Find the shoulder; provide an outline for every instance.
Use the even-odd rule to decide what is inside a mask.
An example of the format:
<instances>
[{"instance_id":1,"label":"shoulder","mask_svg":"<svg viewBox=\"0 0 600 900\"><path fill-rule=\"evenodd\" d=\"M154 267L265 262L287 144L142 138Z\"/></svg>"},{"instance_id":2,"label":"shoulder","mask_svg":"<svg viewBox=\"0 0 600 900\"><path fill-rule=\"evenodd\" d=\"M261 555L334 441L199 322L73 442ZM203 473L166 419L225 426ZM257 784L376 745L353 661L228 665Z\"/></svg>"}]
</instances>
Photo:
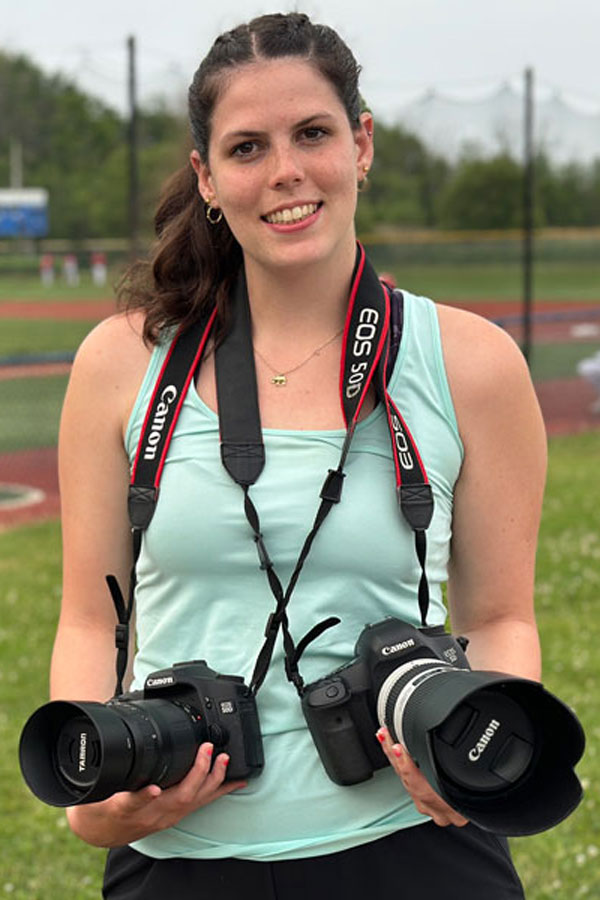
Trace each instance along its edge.
<instances>
[{"instance_id":1,"label":"shoulder","mask_svg":"<svg viewBox=\"0 0 600 900\"><path fill-rule=\"evenodd\" d=\"M147 360L152 350L145 344L142 335L144 321L142 313L134 311L130 313L120 313L105 319L93 328L79 347L75 359L75 364L78 368L113 367L120 369L138 361Z\"/></svg>"},{"instance_id":2,"label":"shoulder","mask_svg":"<svg viewBox=\"0 0 600 900\"><path fill-rule=\"evenodd\" d=\"M464 310L439 304L437 308L445 366L461 432L468 431L480 422L491 421L519 413L539 418L539 408L525 358L515 341L502 329L483 317Z\"/></svg>"},{"instance_id":3,"label":"shoulder","mask_svg":"<svg viewBox=\"0 0 600 900\"><path fill-rule=\"evenodd\" d=\"M97 416L107 415L112 421L118 420L121 425L127 420L141 384L153 349L143 341L143 316L139 311L115 315L99 323L83 341L76 354L70 378L67 400L76 400L79 407L89 405Z\"/></svg>"}]
</instances>

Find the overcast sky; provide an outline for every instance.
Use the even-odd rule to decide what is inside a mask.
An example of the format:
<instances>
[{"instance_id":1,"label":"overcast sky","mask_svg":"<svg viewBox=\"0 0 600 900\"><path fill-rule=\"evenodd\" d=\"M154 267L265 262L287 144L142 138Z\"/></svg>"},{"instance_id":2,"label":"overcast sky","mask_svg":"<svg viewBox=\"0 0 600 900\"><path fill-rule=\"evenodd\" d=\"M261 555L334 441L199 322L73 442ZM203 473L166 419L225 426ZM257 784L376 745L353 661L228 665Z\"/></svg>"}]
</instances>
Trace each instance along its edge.
<instances>
[{"instance_id":1,"label":"overcast sky","mask_svg":"<svg viewBox=\"0 0 600 900\"><path fill-rule=\"evenodd\" d=\"M534 67L539 90L558 89L590 111L600 110L600 4L595 0L385 0L310 0L304 4L284 1L275 5L257 0L103 0L93 3L82 0L0 0L0 47L11 52L26 52L44 71L62 71L86 89L122 111L126 103L126 36L137 37L139 94L143 102L160 95L183 98L192 73L218 33L260 13L297 8L338 29L363 66L362 91L373 110L381 116L430 87L456 96L481 95L505 80L518 85L527 66Z\"/></svg>"}]
</instances>

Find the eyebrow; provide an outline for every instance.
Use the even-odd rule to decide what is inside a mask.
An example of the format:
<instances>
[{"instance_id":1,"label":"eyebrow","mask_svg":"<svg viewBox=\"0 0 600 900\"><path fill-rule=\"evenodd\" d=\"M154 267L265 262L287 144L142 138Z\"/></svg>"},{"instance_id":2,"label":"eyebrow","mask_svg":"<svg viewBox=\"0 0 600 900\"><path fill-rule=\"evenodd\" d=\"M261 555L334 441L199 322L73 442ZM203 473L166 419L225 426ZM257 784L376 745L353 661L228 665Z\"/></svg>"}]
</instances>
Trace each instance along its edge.
<instances>
[{"instance_id":1,"label":"eyebrow","mask_svg":"<svg viewBox=\"0 0 600 900\"><path fill-rule=\"evenodd\" d=\"M227 132L222 139L223 143L227 143L234 140L254 138L263 136L266 132L262 131L248 129L248 130L243 129L238 131ZM335 118L332 114L325 112L319 112L297 122L292 127L295 129L305 127L317 120L321 121L325 119L331 119Z\"/></svg>"}]
</instances>

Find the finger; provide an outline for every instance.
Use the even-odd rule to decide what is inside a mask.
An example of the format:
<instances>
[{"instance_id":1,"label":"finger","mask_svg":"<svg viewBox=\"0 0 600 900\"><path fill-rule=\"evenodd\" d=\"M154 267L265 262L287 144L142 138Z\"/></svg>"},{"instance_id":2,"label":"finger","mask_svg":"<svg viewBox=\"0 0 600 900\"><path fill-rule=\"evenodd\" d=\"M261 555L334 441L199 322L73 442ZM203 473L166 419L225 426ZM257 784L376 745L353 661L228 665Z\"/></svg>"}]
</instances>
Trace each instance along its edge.
<instances>
[{"instance_id":1,"label":"finger","mask_svg":"<svg viewBox=\"0 0 600 900\"><path fill-rule=\"evenodd\" d=\"M124 814L133 813L146 807L157 799L162 793L162 789L157 785L152 784L133 792L117 792L111 799L116 807Z\"/></svg>"},{"instance_id":2,"label":"finger","mask_svg":"<svg viewBox=\"0 0 600 900\"><path fill-rule=\"evenodd\" d=\"M393 742L386 727L382 726L376 733L376 737L380 743L383 751L390 759L391 762L392 760L390 755Z\"/></svg>"},{"instance_id":3,"label":"finger","mask_svg":"<svg viewBox=\"0 0 600 900\"><path fill-rule=\"evenodd\" d=\"M205 742L199 748L193 764L181 781L169 788L167 792L170 800L175 800L179 803L185 804L194 803L197 796L203 789L209 779L214 747L211 742Z\"/></svg>"},{"instance_id":4,"label":"finger","mask_svg":"<svg viewBox=\"0 0 600 900\"><path fill-rule=\"evenodd\" d=\"M230 759L229 755L225 753L220 753L216 758L211 771L207 779L207 785L211 790L215 790L221 786L225 780Z\"/></svg>"},{"instance_id":5,"label":"finger","mask_svg":"<svg viewBox=\"0 0 600 900\"><path fill-rule=\"evenodd\" d=\"M431 817L435 823L441 826L454 825L461 827L467 824L468 820L446 803L433 789L403 746L398 743L392 743L388 730L382 727L377 733L377 737L406 789L411 795L418 811Z\"/></svg>"}]
</instances>

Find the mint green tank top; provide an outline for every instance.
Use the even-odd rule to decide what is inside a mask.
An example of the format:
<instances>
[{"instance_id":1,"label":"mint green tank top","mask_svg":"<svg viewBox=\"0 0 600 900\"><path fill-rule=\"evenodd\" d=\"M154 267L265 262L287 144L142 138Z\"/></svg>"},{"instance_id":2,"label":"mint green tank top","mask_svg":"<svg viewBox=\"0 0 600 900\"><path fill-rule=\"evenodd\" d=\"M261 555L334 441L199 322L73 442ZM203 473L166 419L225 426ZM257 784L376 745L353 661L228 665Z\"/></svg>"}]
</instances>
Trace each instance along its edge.
<instances>
[{"instance_id":1,"label":"mint green tank top","mask_svg":"<svg viewBox=\"0 0 600 900\"><path fill-rule=\"evenodd\" d=\"M134 666L134 688L141 688L148 673L184 660L205 659L214 670L250 679L274 602L243 509L243 491L230 478L220 462L218 419L191 387L185 400L166 461L156 513L143 539L136 594L137 650ZM179 824L132 844L138 850L152 857L239 858L274 861L332 853L356 846L424 821L391 768L380 769L369 781L350 787L337 786L327 777L308 732L296 691L286 680L280 636L269 671L257 697L265 755L264 772L245 787L184 818ZM355 642L364 626L392 615L419 626L417 587L420 575L413 535L397 508L389 432L381 404L358 426L348 455L342 501L332 509L316 538L288 608L290 630L296 641L322 619L336 614L342 621L309 646L301 661L301 673L307 684L353 658ZM404 333L389 388L416 441L433 489L436 510L427 537L427 572L431 595L428 625L444 623L446 616L441 590L447 576L454 486L462 463L462 449L444 367L436 310L432 301L405 293ZM319 493L328 469L336 468L345 434L342 430L310 431L264 429L266 465L251 494L260 517L265 542L282 584L286 587L319 504ZM169 346L163 342L154 351L127 428L126 447L132 464L150 394Z\"/></svg>"}]
</instances>

